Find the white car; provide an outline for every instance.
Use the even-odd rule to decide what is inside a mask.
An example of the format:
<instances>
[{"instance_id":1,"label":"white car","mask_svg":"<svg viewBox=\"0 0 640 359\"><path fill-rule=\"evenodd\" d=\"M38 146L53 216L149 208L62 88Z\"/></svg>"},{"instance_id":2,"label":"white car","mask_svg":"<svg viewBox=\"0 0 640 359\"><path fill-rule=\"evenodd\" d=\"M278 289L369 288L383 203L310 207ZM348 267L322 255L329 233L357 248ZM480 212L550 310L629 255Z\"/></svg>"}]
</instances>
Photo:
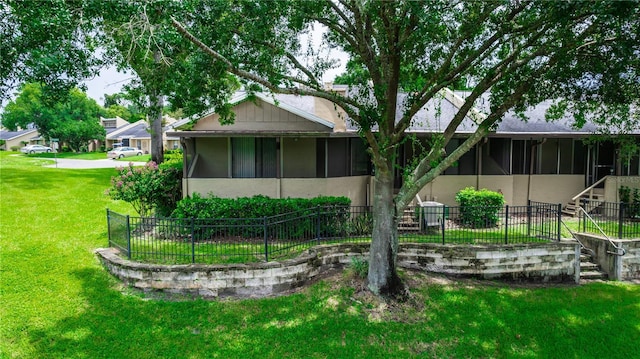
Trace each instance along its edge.
<instances>
[{"instance_id":1,"label":"white car","mask_svg":"<svg viewBox=\"0 0 640 359\"><path fill-rule=\"evenodd\" d=\"M45 146L41 145L27 145L29 146L22 147L20 150L21 152L26 154L43 153L48 153L52 152L52 148L50 147Z\"/></svg>"},{"instance_id":2,"label":"white car","mask_svg":"<svg viewBox=\"0 0 640 359\"><path fill-rule=\"evenodd\" d=\"M133 156L140 156L144 153L142 151L136 148L132 147L119 147L107 152L107 158L112 158L112 159L128 157Z\"/></svg>"}]
</instances>

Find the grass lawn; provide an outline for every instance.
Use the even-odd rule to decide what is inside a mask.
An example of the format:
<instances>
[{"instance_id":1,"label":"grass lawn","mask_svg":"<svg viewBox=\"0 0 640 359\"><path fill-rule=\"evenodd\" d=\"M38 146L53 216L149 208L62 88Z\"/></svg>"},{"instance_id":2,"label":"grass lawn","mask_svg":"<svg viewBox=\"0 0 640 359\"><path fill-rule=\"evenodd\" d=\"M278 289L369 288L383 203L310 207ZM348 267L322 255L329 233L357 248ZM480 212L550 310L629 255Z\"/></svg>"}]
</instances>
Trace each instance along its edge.
<instances>
[{"instance_id":1,"label":"grass lawn","mask_svg":"<svg viewBox=\"0 0 640 359\"><path fill-rule=\"evenodd\" d=\"M59 153L41 153L25 155L24 156L32 157L45 158L52 158L50 159L56 158L77 159L92 160L103 159L107 158L105 152L84 152L80 153L68 152L61 152Z\"/></svg>"},{"instance_id":2,"label":"grass lawn","mask_svg":"<svg viewBox=\"0 0 640 359\"><path fill-rule=\"evenodd\" d=\"M100 266L92 251L107 244L105 209L134 214L128 204L109 200L104 194L115 169L68 170L42 167L44 160L0 152L0 358L348 358L638 358L637 345L640 341L640 286L620 283L595 283L579 286L521 287L463 281L454 282L408 272L403 274L412 285L412 298L408 303L388 306L362 291L351 276L345 274L321 281L295 294L277 298L236 301L170 301L150 300L123 287Z\"/></svg>"},{"instance_id":3,"label":"grass lawn","mask_svg":"<svg viewBox=\"0 0 640 359\"><path fill-rule=\"evenodd\" d=\"M65 152L61 152L59 153L47 153L27 154L23 154L24 157L41 158L48 158L52 159L56 158L75 159L91 160L106 159L108 155L104 152L85 152L81 153ZM140 156L127 157L120 159L115 159L116 161L127 162L143 162L145 163L151 160L151 154L144 154Z\"/></svg>"}]
</instances>

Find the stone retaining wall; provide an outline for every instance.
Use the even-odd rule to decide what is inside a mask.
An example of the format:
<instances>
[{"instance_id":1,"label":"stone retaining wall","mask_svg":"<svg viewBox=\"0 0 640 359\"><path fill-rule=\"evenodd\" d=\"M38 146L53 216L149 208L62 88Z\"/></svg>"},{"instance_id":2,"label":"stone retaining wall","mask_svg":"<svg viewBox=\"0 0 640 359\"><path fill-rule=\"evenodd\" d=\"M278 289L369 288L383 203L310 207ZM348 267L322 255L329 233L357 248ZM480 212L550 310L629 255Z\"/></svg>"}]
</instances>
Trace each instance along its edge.
<instances>
[{"instance_id":1,"label":"stone retaining wall","mask_svg":"<svg viewBox=\"0 0 640 359\"><path fill-rule=\"evenodd\" d=\"M131 287L146 291L157 291L213 298L236 297L263 297L286 292L301 286L329 270L343 267L351 262L351 257L368 257L369 244L342 244L317 246L294 259L278 262L218 265L162 265L133 262L119 257L116 249L110 248L96 250L99 259L110 272ZM542 243L536 244L505 245L501 246L417 244L401 244L397 262L400 267L415 270L481 278L532 281L577 282L579 274L579 247L574 243Z\"/></svg>"}]
</instances>

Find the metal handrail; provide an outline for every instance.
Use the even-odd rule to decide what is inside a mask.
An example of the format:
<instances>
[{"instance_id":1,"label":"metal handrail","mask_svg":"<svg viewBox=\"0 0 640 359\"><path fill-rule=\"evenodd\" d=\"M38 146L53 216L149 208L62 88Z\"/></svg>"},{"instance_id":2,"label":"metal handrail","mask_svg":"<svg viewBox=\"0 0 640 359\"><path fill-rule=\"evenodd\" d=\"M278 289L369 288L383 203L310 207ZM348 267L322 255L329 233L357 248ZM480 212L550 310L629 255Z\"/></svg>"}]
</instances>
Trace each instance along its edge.
<instances>
[{"instance_id":1,"label":"metal handrail","mask_svg":"<svg viewBox=\"0 0 640 359\"><path fill-rule=\"evenodd\" d=\"M587 251L592 255L595 255L595 251L585 246L575 234L564 221L561 220L560 222L571 235L573 239L574 239L578 242L581 247L581 249L583 249Z\"/></svg>"},{"instance_id":2,"label":"metal handrail","mask_svg":"<svg viewBox=\"0 0 640 359\"><path fill-rule=\"evenodd\" d=\"M574 201L579 198L586 193L593 190L595 187L604 181L609 177L607 176L604 177L585 189L581 192L573 197L572 198L573 202Z\"/></svg>"},{"instance_id":3,"label":"metal handrail","mask_svg":"<svg viewBox=\"0 0 640 359\"><path fill-rule=\"evenodd\" d=\"M619 256L623 256L626 254L626 250L621 246L617 246L608 236L602 229L588 213L581 207L577 207L578 210L581 211L598 230L605 238L616 250L616 252L607 251L607 253ZM619 252L622 251L622 253Z\"/></svg>"}]
</instances>

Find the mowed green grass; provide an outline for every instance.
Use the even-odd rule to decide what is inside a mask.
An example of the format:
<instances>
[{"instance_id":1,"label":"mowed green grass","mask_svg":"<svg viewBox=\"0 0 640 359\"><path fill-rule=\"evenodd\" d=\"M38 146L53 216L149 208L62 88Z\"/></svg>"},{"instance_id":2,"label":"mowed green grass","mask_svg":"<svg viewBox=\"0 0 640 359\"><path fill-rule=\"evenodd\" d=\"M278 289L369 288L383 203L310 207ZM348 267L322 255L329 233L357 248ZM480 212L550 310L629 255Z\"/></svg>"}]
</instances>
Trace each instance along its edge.
<instances>
[{"instance_id":1,"label":"mowed green grass","mask_svg":"<svg viewBox=\"0 0 640 359\"><path fill-rule=\"evenodd\" d=\"M69 170L42 167L45 160L0 153L0 358L626 358L638 358L637 345L640 341L640 287L632 284L614 283L596 283L579 286L517 287L494 283L489 285L466 281L441 283L411 272L402 275L413 284L413 298L406 304L386 307L350 286L353 281L346 275L316 283L295 294L276 298L235 301L186 301L152 300L123 287L100 266L93 253L94 248L107 246L105 211L107 207L122 213L133 213L128 204L109 200L104 194L115 169Z\"/></svg>"},{"instance_id":2,"label":"mowed green grass","mask_svg":"<svg viewBox=\"0 0 640 359\"><path fill-rule=\"evenodd\" d=\"M22 156L34 158L48 158L52 159L56 158L75 159L92 160L107 159L107 152L84 152L80 153L68 152L61 152L59 153L48 153L26 154L22 154ZM140 156L135 156L127 157L120 159L115 159L115 161L128 162L146 162L150 161L151 156L148 154L144 154Z\"/></svg>"}]
</instances>

